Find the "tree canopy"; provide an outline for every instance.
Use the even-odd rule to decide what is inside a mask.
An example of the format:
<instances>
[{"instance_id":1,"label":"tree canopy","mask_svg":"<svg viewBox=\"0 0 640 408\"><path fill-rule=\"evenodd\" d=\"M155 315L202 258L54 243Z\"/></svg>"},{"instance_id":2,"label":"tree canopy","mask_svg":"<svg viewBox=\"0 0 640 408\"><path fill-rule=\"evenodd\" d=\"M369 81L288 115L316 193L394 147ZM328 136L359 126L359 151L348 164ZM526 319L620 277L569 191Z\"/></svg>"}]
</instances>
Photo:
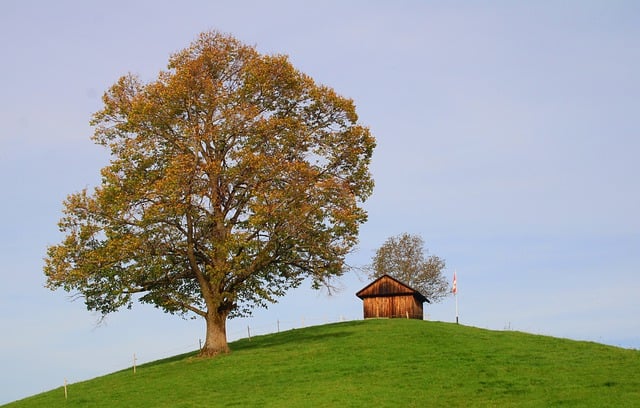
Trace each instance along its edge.
<instances>
[{"instance_id":1,"label":"tree canopy","mask_svg":"<svg viewBox=\"0 0 640 408\"><path fill-rule=\"evenodd\" d=\"M445 261L434 255L426 257L426 251L424 247L424 240L418 235L404 233L397 236L388 238L376 252L368 268L371 278L377 278L383 275L387 274L399 280L417 290L425 296L432 302L438 302L449 294L449 286L442 272L445 266Z\"/></svg>"},{"instance_id":2,"label":"tree canopy","mask_svg":"<svg viewBox=\"0 0 640 408\"><path fill-rule=\"evenodd\" d=\"M122 76L103 96L104 107L93 115L94 141L110 150L111 161L103 170L100 186L69 195L64 204L64 215L58 225L65 236L60 244L48 247L44 270L49 288L75 292L84 298L87 308L106 315L139 300L171 313L192 314L205 318L208 332L202 354L211 355L228 351L225 319L248 314L252 308L272 302L309 277L315 288L344 273L344 257L356 245L359 226L367 217L360 204L370 196L374 184L368 168L375 144L368 128L359 123L353 102L295 69L285 55L265 55L227 35L213 31L204 33L187 48L170 56L167 69L147 84L133 74Z\"/></svg>"}]
</instances>

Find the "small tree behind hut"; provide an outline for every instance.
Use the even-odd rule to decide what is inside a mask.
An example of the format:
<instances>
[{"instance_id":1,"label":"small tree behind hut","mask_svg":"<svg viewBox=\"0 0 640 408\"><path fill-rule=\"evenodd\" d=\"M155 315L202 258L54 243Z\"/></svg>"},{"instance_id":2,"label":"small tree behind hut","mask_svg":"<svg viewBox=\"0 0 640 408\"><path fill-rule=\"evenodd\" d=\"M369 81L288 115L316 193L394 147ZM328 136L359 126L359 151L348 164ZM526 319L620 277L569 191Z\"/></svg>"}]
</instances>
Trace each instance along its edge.
<instances>
[{"instance_id":1,"label":"small tree behind hut","mask_svg":"<svg viewBox=\"0 0 640 408\"><path fill-rule=\"evenodd\" d=\"M417 235L404 233L398 236L388 238L376 252L372 260L372 264L367 267L370 277L373 279L388 275L409 286L428 298L432 302L438 302L450 294L449 286L442 272L445 266L445 260L433 255L427 257L423 239Z\"/></svg>"}]
</instances>

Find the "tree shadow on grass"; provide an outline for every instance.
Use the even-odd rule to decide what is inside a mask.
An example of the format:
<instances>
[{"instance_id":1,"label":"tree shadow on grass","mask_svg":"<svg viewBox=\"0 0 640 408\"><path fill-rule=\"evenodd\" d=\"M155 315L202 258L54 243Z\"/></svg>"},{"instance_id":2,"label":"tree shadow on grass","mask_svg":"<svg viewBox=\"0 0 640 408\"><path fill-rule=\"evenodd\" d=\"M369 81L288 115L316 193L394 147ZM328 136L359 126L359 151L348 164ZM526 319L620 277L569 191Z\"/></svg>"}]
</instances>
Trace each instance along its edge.
<instances>
[{"instance_id":1,"label":"tree shadow on grass","mask_svg":"<svg viewBox=\"0 0 640 408\"><path fill-rule=\"evenodd\" d=\"M287 331L278 333L258 336L251 339L242 339L235 342L230 345L232 351L240 351L261 348L268 348L281 346L289 344L296 344L294 345L319 343L340 338L345 338L354 334L347 330L340 331L317 333L310 332L305 329L292 329Z\"/></svg>"},{"instance_id":2,"label":"tree shadow on grass","mask_svg":"<svg viewBox=\"0 0 640 408\"><path fill-rule=\"evenodd\" d=\"M256 349L263 349L291 344L297 345L318 343L333 339L343 338L353 335L348 331L339 331L328 333L314 333L304 329L292 329L287 331L278 333L257 336L250 339L246 338L230 343L231 353ZM189 352L139 365L138 368L146 368L194 359L199 359L198 350ZM130 367L119 371L131 371Z\"/></svg>"},{"instance_id":3,"label":"tree shadow on grass","mask_svg":"<svg viewBox=\"0 0 640 408\"><path fill-rule=\"evenodd\" d=\"M198 350L189 352L158 360L142 364L137 367L142 368L147 368L159 365L169 364L170 363L182 361L192 358L197 357L199 352ZM131 369L129 368L121 371L128 371Z\"/></svg>"},{"instance_id":4,"label":"tree shadow on grass","mask_svg":"<svg viewBox=\"0 0 640 408\"><path fill-rule=\"evenodd\" d=\"M309 327L300 329L292 329L278 333L273 333L247 338L237 340L229 344L232 353L238 351L242 351L254 349L262 349L292 344L298 345L303 344L311 344L323 342L334 339L343 338L353 335L353 332L345 328L329 332L324 329L320 332L317 332L318 327ZM199 350L193 351L162 359L139 365L140 368L167 364L192 359L198 359ZM121 371L127 371L131 369L127 368ZM348 323L339 323L342 324L350 324Z\"/></svg>"}]
</instances>

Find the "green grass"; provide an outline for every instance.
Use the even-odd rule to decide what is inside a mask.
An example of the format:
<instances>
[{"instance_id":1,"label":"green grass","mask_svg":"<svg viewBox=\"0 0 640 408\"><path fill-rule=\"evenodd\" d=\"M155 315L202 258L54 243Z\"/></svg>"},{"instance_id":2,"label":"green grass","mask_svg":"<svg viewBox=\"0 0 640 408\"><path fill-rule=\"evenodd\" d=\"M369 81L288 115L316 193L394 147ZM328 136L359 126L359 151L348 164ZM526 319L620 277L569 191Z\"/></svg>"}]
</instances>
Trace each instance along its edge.
<instances>
[{"instance_id":1,"label":"green grass","mask_svg":"<svg viewBox=\"0 0 640 408\"><path fill-rule=\"evenodd\" d=\"M178 356L137 367L137 374L127 370L68 386L68 401L64 400L63 387L7 405L11 407L235 407L257 406L264 407L416 407L433 406L528 407L573 406L613 407L640 406L640 352L587 342L581 342L509 331L492 331L446 323L397 319L360 321L320 326L245 339L231 344L234 353L212 359L201 359L192 354Z\"/></svg>"}]
</instances>

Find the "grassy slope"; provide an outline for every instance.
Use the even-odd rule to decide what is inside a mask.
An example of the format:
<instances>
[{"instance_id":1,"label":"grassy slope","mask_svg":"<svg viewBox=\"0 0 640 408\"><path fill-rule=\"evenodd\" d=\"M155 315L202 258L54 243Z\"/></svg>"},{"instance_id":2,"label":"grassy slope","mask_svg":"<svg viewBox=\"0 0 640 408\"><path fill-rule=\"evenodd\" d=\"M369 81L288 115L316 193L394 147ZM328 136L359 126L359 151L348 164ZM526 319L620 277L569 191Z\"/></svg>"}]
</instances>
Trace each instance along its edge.
<instances>
[{"instance_id":1,"label":"grassy slope","mask_svg":"<svg viewBox=\"0 0 640 408\"><path fill-rule=\"evenodd\" d=\"M68 386L69 399L65 402L62 388L28 398L6 407L104 407L127 406L149 407L254 406L318 407L327 406L522 406L640 406L640 352L601 345L507 331L497 332L445 323L399 319L359 321L307 328L238 341L231 345L234 353L207 361L186 354L141 366L135 375L128 370Z\"/></svg>"}]
</instances>

